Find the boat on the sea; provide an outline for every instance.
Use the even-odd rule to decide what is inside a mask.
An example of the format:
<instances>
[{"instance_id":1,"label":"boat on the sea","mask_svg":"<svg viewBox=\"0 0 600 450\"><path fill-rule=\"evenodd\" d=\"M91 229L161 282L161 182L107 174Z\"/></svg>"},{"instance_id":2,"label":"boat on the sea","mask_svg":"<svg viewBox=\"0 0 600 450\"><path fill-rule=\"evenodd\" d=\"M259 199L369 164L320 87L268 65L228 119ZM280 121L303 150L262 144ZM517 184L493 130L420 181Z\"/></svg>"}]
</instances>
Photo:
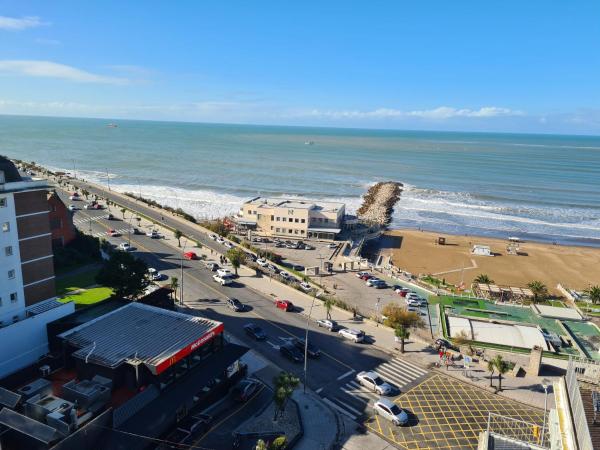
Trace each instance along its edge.
<instances>
[{"instance_id":1,"label":"boat on the sea","mask_svg":"<svg viewBox=\"0 0 600 450\"><path fill-rule=\"evenodd\" d=\"M115 128L119 126L118 125L114 123L110 123L106 125L108 126L107 127L111 128Z\"/></svg>"},{"instance_id":2,"label":"boat on the sea","mask_svg":"<svg viewBox=\"0 0 600 450\"><path fill-rule=\"evenodd\" d=\"M314 141L305 141L305 143L303 144L308 145L314 145Z\"/></svg>"}]
</instances>

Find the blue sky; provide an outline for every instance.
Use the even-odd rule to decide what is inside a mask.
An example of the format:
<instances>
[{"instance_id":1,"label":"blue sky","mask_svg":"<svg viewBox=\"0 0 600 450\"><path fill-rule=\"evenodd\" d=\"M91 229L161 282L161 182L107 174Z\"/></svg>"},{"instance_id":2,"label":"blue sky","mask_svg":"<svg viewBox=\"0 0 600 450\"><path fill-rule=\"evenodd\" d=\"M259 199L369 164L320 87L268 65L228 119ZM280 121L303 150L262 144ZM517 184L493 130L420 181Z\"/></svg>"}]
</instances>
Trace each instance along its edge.
<instances>
[{"instance_id":1,"label":"blue sky","mask_svg":"<svg viewBox=\"0 0 600 450\"><path fill-rule=\"evenodd\" d=\"M600 134L600 2L571 0L519 1L310 1L132 2L114 1L0 1L0 113L165 120L387 128Z\"/></svg>"}]
</instances>

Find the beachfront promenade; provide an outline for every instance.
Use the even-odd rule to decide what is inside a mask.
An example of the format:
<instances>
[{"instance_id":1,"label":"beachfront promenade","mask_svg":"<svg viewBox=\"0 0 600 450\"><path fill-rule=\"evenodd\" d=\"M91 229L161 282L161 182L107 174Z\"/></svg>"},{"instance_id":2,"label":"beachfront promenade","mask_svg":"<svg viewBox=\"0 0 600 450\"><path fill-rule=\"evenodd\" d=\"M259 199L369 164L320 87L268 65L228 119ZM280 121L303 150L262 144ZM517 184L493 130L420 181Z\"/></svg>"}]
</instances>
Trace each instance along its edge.
<instances>
[{"instance_id":1,"label":"beachfront promenade","mask_svg":"<svg viewBox=\"0 0 600 450\"><path fill-rule=\"evenodd\" d=\"M164 233L172 235L172 229L179 229L188 237L201 243L205 247L199 251L211 256L225 252L225 248L208 238L209 231L199 226L159 208L150 207L114 191L108 191L100 186L76 180L71 180L75 186L86 189L91 193L110 200L151 220L155 224L160 224L165 227ZM304 315L310 311L313 298L275 280L265 277L256 277L254 270L242 267L239 272L241 282L247 287L270 298L279 297L289 299L302 308ZM356 324L351 313L334 307L333 318L344 325L363 329L372 340L373 346L394 355L399 352L391 329L367 320ZM504 390L501 395L528 403L543 408L544 395L538 387L542 380L535 377L519 378L508 377L503 383ZM403 357L425 367L439 361L438 355L430 346L431 341L419 341L412 339L406 346L406 352ZM452 367L448 370L442 369L444 373L485 389L489 387L489 373L480 368L467 371L457 367ZM325 317L325 311L321 301L316 300L312 315L313 319ZM166 241L177 251L177 242L174 238Z\"/></svg>"}]
</instances>

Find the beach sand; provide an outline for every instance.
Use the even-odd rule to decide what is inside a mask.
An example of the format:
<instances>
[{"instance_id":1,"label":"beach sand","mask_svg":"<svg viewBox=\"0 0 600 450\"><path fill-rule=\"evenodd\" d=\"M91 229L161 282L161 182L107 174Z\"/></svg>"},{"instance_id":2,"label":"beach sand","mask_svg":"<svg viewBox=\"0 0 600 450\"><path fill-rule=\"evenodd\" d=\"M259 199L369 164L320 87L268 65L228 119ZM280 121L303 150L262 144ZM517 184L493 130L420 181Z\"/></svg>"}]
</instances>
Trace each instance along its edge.
<instances>
[{"instance_id":1,"label":"beach sand","mask_svg":"<svg viewBox=\"0 0 600 450\"><path fill-rule=\"evenodd\" d=\"M423 274L431 274L450 283L459 284L464 276L464 282L467 288L478 274L486 274L497 284L521 287L533 280L541 280L552 293L558 294L556 287L559 282L566 287L581 290L600 283L600 248L574 247L525 242L520 244L520 252L526 254L521 256L509 255L506 250L508 241L470 236L457 236L414 230L393 230L388 232L382 240L382 254L392 255L392 260L395 266L416 275ZM470 251L473 244L488 245L496 256L473 256ZM438 245L437 240L439 236L446 237L446 245Z\"/></svg>"}]
</instances>

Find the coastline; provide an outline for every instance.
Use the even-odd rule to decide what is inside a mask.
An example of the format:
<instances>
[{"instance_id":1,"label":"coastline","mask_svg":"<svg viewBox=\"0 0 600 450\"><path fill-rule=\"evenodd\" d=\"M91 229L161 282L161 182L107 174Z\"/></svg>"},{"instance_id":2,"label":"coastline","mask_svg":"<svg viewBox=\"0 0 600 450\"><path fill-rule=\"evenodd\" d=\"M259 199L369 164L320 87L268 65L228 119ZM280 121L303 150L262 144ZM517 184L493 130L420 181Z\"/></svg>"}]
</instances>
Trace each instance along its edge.
<instances>
[{"instance_id":1,"label":"coastline","mask_svg":"<svg viewBox=\"0 0 600 450\"><path fill-rule=\"evenodd\" d=\"M558 293L556 287L559 282L566 287L581 290L600 283L600 248L571 245L555 245L541 242L527 241L520 244L521 256L509 255L506 250L509 240L488 237L442 233L407 228L386 231L382 240L382 253L390 256L397 267L415 275L430 274L454 284L463 283L468 287L477 275L486 274L498 284L521 287L534 280L541 280L552 293ZM473 256L469 250L475 244L488 245L496 256ZM437 245L437 237L446 237L446 245Z\"/></svg>"}]
</instances>

